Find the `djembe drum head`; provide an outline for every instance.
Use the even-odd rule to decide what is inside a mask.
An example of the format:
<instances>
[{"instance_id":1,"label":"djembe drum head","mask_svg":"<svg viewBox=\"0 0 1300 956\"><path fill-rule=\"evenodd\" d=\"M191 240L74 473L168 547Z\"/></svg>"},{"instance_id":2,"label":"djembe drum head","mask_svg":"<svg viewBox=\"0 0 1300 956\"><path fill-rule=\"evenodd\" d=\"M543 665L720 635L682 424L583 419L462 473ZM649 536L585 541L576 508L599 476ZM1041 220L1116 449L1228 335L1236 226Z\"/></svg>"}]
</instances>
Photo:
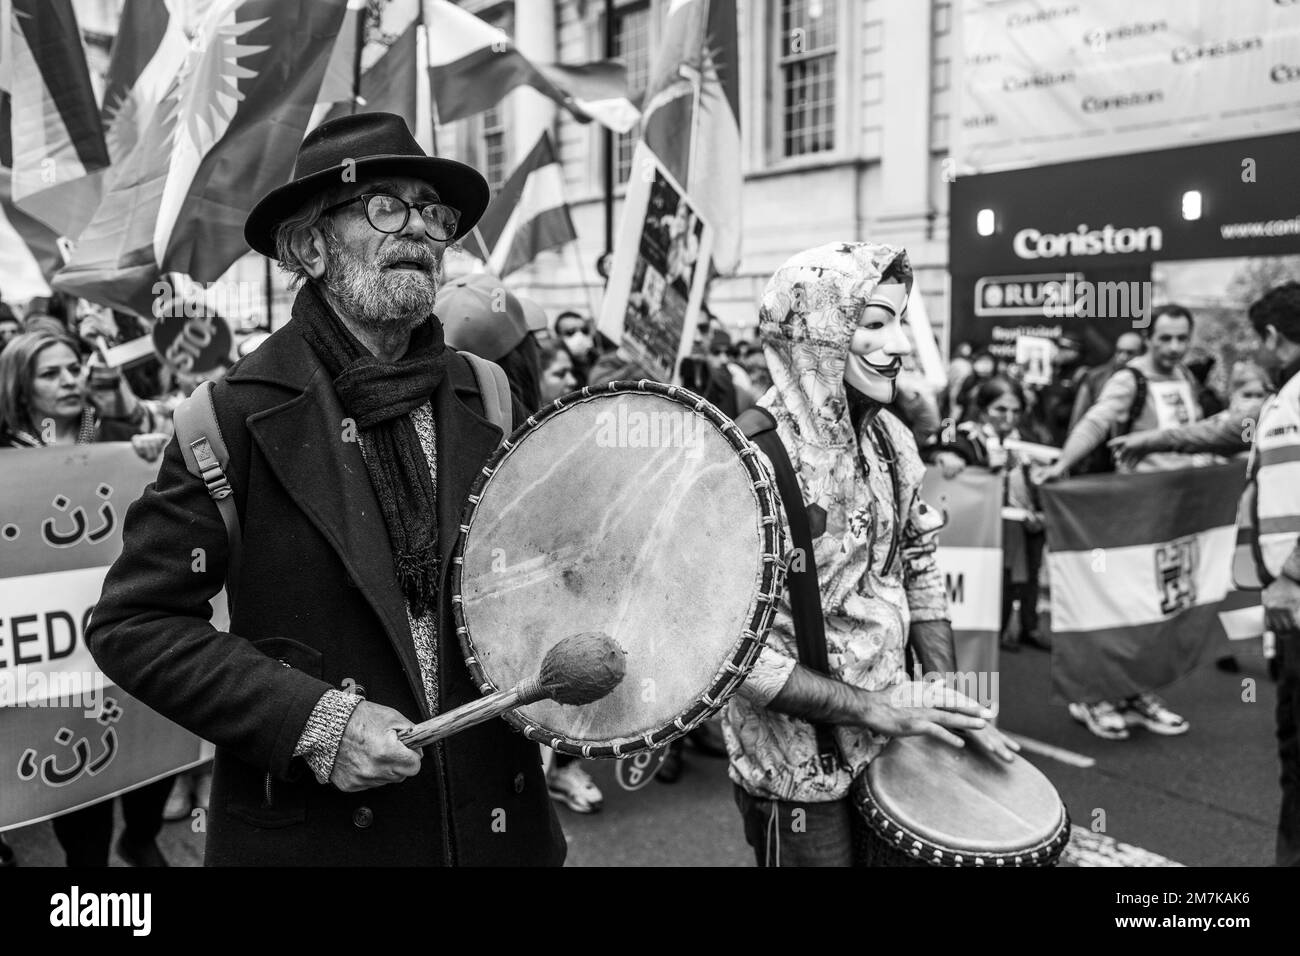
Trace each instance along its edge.
<instances>
[{"instance_id":1,"label":"djembe drum head","mask_svg":"<svg viewBox=\"0 0 1300 956\"><path fill-rule=\"evenodd\" d=\"M1069 816L1055 788L1044 775L1020 756L1008 764L971 746L959 749L924 736L895 738L857 780L854 799L868 827L868 856L886 864L1017 866L1045 866L1054 864L1069 838Z\"/></svg>"},{"instance_id":2,"label":"djembe drum head","mask_svg":"<svg viewBox=\"0 0 1300 956\"><path fill-rule=\"evenodd\" d=\"M453 606L466 661L485 694L535 676L546 651L565 635L602 630L626 650L626 677L612 693L590 705L568 706L545 700L506 715L530 737L564 752L593 756L621 756L664 745L710 716L742 682L759 651L781 584L775 498L754 451L733 423L701 398L682 389L645 382L613 384L568 395L532 416L489 461L470 496L453 567Z\"/></svg>"}]
</instances>

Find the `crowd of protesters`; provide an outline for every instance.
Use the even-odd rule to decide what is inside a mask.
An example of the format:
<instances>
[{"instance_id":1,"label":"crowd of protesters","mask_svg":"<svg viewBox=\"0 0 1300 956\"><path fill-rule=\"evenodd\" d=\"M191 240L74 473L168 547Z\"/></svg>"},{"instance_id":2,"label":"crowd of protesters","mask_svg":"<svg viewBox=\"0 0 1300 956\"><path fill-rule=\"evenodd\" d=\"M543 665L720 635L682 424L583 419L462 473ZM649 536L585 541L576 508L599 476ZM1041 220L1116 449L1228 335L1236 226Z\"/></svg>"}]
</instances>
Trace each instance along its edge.
<instances>
[{"instance_id":1,"label":"crowd of protesters","mask_svg":"<svg viewBox=\"0 0 1300 956\"><path fill-rule=\"evenodd\" d=\"M1188 358L1196 320L1189 310L1173 304L1156 308L1145 331L1120 331L1107 354L1085 365L1080 342L1068 334L1056 340L1050 381L1027 382L1025 368L964 343L955 348L944 388L934 390L914 367L901 377L895 411L912 428L925 459L951 478L966 468L984 469L1004 477L1002 648L1051 647L1043 622L1045 532L1039 485L1073 474L1189 467L1246 455L1253 422L1273 388L1272 375L1259 365L1243 361L1227 372L1228 394L1220 395L1206 383L1212 360ZM104 349L144 333L130 316L57 298L33 303L22 317L0 305L0 449L128 440L142 458L156 460L171 435L171 411L204 378L224 374L224 365L206 376L175 374L154 358L122 372L103 363ZM642 376L582 312L567 310L549 317L537 304L507 292L504 319L498 303L499 278L481 272L449 281L438 294L438 308L448 344L500 363L521 406L535 409L583 386ZM681 367L682 382L732 417L752 406L772 384L761 347L736 335L704 308L690 354ZM121 798L126 826L116 846L121 857L136 865L166 865L156 841L163 819L183 819L205 800L205 776L186 774L133 791ZM1186 733L1188 722L1149 692L1129 700L1070 704L1069 713L1098 737L1126 739L1134 726L1165 735ZM112 800L56 818L53 829L71 865L107 865L112 829ZM546 778L552 798L580 814L599 811L604 797L578 758L553 755ZM666 751L656 779L669 784L681 777L687 740L704 755L726 756L718 727L710 722ZM0 865L12 861L12 852L0 839ZM1043 449L1060 450L1051 463L1041 455Z\"/></svg>"},{"instance_id":2,"label":"crowd of protesters","mask_svg":"<svg viewBox=\"0 0 1300 956\"><path fill-rule=\"evenodd\" d=\"M175 372L153 356L124 370L109 366L105 350L146 333L136 318L79 300L58 296L30 301L20 317L8 304L0 304L0 451L127 440L142 459L155 462L172 436L171 412L204 379L223 375L225 364L204 375ZM189 819L192 808L205 805L210 775L202 771L166 778L124 794L120 799L125 826L116 843L117 855L134 866L167 866L157 841L164 820ZM108 866L112 844L114 801L105 801L53 818L53 831L69 866ZM12 849L0 837L0 867L15 863Z\"/></svg>"}]
</instances>

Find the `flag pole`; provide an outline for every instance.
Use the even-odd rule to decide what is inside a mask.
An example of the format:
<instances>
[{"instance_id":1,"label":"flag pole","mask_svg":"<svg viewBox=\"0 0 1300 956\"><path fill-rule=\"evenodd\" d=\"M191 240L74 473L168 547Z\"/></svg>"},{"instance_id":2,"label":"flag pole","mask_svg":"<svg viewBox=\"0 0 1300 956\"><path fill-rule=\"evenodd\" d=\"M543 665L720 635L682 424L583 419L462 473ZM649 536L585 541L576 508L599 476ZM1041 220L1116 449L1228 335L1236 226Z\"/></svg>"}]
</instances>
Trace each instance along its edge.
<instances>
[{"instance_id":1,"label":"flag pole","mask_svg":"<svg viewBox=\"0 0 1300 956\"><path fill-rule=\"evenodd\" d=\"M268 332L274 331L273 314L273 275L271 259L264 256L264 289L267 327Z\"/></svg>"},{"instance_id":2,"label":"flag pole","mask_svg":"<svg viewBox=\"0 0 1300 956\"><path fill-rule=\"evenodd\" d=\"M365 41L367 8L363 5L358 11L356 29L356 41L353 60L353 73L352 94L350 106L350 115L355 115L358 104L361 99L362 56Z\"/></svg>"},{"instance_id":3,"label":"flag pole","mask_svg":"<svg viewBox=\"0 0 1300 956\"><path fill-rule=\"evenodd\" d=\"M614 153L616 140L612 130L604 126L603 137L604 152L603 161L605 253L612 254L614 226ZM613 49L615 40L614 7L614 0L604 0L604 56L607 60L613 58Z\"/></svg>"},{"instance_id":4,"label":"flag pole","mask_svg":"<svg viewBox=\"0 0 1300 956\"><path fill-rule=\"evenodd\" d=\"M698 140L698 132L701 120L700 115L700 106L705 75L707 57L702 55L700 61L701 68L697 76L693 78L693 106L691 116L690 140L688 151L688 162L681 186L690 195L691 180L696 169L696 151ZM704 18L707 25L710 0L703 0L705 9ZM707 45L708 37L706 29L703 42Z\"/></svg>"},{"instance_id":5,"label":"flag pole","mask_svg":"<svg viewBox=\"0 0 1300 956\"><path fill-rule=\"evenodd\" d=\"M599 313L592 297L592 289L583 277L581 258L576 240L572 240L564 244L571 249L577 270L578 277L586 298L593 324L599 320Z\"/></svg>"},{"instance_id":6,"label":"flag pole","mask_svg":"<svg viewBox=\"0 0 1300 956\"><path fill-rule=\"evenodd\" d=\"M431 67L430 56L430 45L432 41L432 36L430 28L430 20L426 9L427 5L421 0L419 14L420 22L423 28L424 37L423 58L424 62L416 68L423 70L424 82L428 84L429 94L429 105L431 126L430 133L431 149L432 155L437 156L439 152L438 143L439 119L436 98L433 93L430 72Z\"/></svg>"}]
</instances>

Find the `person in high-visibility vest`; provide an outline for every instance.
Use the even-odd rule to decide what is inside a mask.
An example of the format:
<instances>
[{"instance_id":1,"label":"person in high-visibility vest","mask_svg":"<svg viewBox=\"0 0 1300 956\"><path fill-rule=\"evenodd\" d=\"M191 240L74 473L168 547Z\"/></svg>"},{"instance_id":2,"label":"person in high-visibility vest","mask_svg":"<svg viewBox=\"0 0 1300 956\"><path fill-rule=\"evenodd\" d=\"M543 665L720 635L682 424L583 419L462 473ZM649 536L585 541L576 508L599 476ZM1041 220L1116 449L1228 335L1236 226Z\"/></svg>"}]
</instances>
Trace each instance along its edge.
<instances>
[{"instance_id":1,"label":"person in high-visibility vest","mask_svg":"<svg viewBox=\"0 0 1300 956\"><path fill-rule=\"evenodd\" d=\"M1275 633L1278 679L1276 716L1281 774L1282 796L1275 861L1281 866L1300 866L1300 623L1300 490L1300 362L1300 283L1292 281L1272 289L1249 308L1249 319L1264 347L1278 361L1278 394L1264 406L1258 424L1250 472L1256 495L1254 515L1249 516L1257 534L1252 545L1268 627Z\"/></svg>"}]
</instances>

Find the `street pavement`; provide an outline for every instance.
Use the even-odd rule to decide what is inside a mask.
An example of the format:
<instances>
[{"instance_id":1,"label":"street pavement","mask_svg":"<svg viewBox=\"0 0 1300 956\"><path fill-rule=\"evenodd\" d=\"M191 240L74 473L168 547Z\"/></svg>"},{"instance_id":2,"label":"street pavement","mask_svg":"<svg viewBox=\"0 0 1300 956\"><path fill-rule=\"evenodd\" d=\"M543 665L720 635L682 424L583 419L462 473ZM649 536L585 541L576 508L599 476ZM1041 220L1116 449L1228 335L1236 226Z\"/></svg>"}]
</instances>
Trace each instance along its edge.
<instances>
[{"instance_id":1,"label":"street pavement","mask_svg":"<svg viewBox=\"0 0 1300 956\"><path fill-rule=\"evenodd\" d=\"M1026 750L1024 754L1052 780L1066 804L1077 829L1065 862L1083 866L1160 865L1271 866L1280 796L1274 729L1275 687L1267 676L1258 641L1245 641L1237 649L1242 672L1227 674L1208 663L1162 696L1192 723L1189 734L1165 739L1138 729L1128 742L1098 740L1068 716L1063 703L1051 702L1050 655L1030 649L1001 657L999 725L1039 749L1057 748L1059 759ZM673 785L654 780L635 792L621 788L610 761L587 765L606 797L602 812L585 816L557 808L569 841L568 866L753 866L753 857L743 837L724 761L687 747L685 774ZM48 822L7 833L23 865L59 865L62 857ZM203 837L183 822L165 825L161 846L173 865L200 865Z\"/></svg>"}]
</instances>

